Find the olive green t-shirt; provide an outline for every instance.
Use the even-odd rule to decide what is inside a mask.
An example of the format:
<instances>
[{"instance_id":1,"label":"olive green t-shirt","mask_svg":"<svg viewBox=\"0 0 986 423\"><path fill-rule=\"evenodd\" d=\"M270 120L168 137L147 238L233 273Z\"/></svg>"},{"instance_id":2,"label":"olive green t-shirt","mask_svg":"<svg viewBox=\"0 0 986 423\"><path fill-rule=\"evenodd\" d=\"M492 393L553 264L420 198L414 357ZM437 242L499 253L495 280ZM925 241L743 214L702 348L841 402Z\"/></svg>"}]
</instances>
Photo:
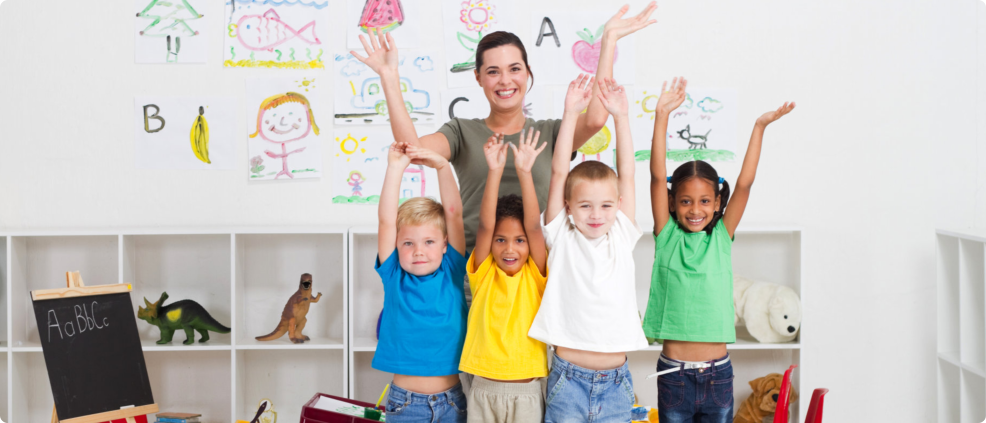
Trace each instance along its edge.
<instances>
[{"instance_id":1,"label":"olive green t-shirt","mask_svg":"<svg viewBox=\"0 0 986 423\"><path fill-rule=\"evenodd\" d=\"M444 134L448 140L451 153L451 163L457 175L463 206L463 214L467 247L467 251L471 251L474 246L483 194L489 169L484 154L484 145L493 134L482 119L454 118L441 127L438 132ZM538 146L547 141L547 147L539 154L531 171L539 204L539 211L543 211L546 206L550 181L553 150L561 123L559 119L537 120L527 118L525 128L533 128L540 132ZM508 156L500 183L499 196L511 194L522 195L512 151ZM515 144L519 141L520 133L504 135L504 141Z\"/></svg>"}]
</instances>

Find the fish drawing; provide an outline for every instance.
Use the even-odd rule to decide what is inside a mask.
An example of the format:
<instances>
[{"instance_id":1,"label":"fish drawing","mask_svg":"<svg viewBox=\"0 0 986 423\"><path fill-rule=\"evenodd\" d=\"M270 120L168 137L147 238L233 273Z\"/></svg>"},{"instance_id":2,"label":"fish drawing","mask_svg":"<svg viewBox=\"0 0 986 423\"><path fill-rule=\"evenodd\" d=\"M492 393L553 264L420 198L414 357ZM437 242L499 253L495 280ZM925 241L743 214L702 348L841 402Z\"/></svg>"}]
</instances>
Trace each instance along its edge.
<instances>
[{"instance_id":1,"label":"fish drawing","mask_svg":"<svg viewBox=\"0 0 986 423\"><path fill-rule=\"evenodd\" d=\"M256 51L272 51L276 47L296 37L309 44L322 44L315 33L315 21L313 20L297 30L281 20L275 10L271 8L262 15L246 15L239 19L236 25L236 36L241 44L248 49Z\"/></svg>"}]
</instances>

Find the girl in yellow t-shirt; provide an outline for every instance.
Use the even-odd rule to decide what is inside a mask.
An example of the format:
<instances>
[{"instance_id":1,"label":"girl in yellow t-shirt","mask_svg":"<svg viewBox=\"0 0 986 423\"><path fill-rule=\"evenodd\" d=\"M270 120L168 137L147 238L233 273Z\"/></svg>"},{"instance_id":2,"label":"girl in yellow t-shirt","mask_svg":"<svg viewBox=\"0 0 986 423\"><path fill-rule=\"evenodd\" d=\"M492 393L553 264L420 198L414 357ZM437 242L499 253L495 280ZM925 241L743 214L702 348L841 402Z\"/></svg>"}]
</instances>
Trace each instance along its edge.
<instances>
[{"instance_id":1,"label":"girl in yellow t-shirt","mask_svg":"<svg viewBox=\"0 0 986 423\"><path fill-rule=\"evenodd\" d=\"M530 128L521 132L519 146L503 142L503 134L494 134L483 147L489 169L481 207L475 247L467 264L467 268L473 300L468 319L468 327L459 370L475 375L468 397L468 422L492 422L501 423L526 422L537 423L543 420L543 395L538 378L547 376L547 360L546 345L527 336L540 305L547 277L547 250L540 223L540 212L531 170L537 156L545 147L547 142L536 148L540 133ZM498 198L500 181L505 166L508 146L513 151L522 198L512 194Z\"/></svg>"}]
</instances>

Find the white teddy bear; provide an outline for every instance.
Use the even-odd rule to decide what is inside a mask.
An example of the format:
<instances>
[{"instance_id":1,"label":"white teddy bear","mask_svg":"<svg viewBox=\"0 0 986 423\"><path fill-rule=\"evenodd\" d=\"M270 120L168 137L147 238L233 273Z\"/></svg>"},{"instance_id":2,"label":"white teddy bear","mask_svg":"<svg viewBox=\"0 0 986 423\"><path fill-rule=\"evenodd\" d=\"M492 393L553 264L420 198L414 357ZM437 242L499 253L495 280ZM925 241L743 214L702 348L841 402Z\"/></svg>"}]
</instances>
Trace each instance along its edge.
<instances>
[{"instance_id":1,"label":"white teddy bear","mask_svg":"<svg viewBox=\"0 0 986 423\"><path fill-rule=\"evenodd\" d=\"M800 299L792 288L763 282L755 282L739 276L734 276L734 292L735 324L744 324L752 336L762 343L775 343L788 342L795 339L801 324L802 312Z\"/></svg>"}]
</instances>

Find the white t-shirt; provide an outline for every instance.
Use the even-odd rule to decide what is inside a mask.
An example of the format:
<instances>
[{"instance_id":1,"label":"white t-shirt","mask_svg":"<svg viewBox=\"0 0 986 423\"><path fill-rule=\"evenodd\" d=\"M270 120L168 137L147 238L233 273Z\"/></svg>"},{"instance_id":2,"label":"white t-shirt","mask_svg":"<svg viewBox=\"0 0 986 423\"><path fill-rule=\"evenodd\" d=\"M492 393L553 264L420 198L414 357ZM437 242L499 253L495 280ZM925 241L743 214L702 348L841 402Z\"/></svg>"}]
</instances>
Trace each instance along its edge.
<instances>
[{"instance_id":1,"label":"white t-shirt","mask_svg":"<svg viewBox=\"0 0 986 423\"><path fill-rule=\"evenodd\" d=\"M577 229L567 213L561 211L555 219L542 227L549 252L546 266L550 271L540 308L529 331L530 337L551 345L596 352L624 352L648 348L637 309L635 282L635 270L632 252L643 231L621 211L617 212L616 220L606 235L590 241Z\"/></svg>"}]
</instances>

